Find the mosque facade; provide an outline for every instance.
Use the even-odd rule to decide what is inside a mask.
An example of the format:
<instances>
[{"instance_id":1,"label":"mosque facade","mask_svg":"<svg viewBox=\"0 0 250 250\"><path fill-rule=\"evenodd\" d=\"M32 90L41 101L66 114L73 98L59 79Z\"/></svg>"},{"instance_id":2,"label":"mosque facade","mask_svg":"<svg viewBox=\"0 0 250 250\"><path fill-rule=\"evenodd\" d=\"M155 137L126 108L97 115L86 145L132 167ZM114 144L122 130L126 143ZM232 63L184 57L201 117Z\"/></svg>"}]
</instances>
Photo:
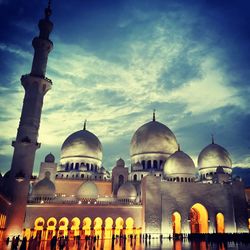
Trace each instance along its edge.
<instances>
[{"instance_id":1,"label":"mosque facade","mask_svg":"<svg viewBox=\"0 0 250 250\"><path fill-rule=\"evenodd\" d=\"M21 82L25 90L24 102L19 126L16 138L12 143L14 151L11 169L0 180L1 189L0 196L0 220L1 234L9 236L22 234L28 237L37 236L43 239L50 239L55 235L79 236L83 238L87 235L94 235L104 238L109 238L113 235L135 235L145 233L163 235L186 233L232 233L249 232L248 223L247 205L243 182L239 179L232 178L232 162L229 152L212 139L211 143L202 149L198 157L197 168L189 155L182 151L173 132L164 124L156 120L154 112L152 120L137 129L131 139L130 148L131 165L127 166L123 159L118 159L111 172L104 168L103 161L102 145L98 137L88 130L85 122L83 129L75 132L68 136L62 145L60 161L56 164L55 157L51 153L46 156L40 167L38 178L32 177L35 154L40 145L37 141L44 96L51 87L53 82L45 77L48 55L54 46L49 37L53 25L50 19L51 11L50 4L45 10L45 17L39 21L40 35L34 38L32 44L35 51L32 66L31 73L21 77Z\"/></svg>"}]
</instances>

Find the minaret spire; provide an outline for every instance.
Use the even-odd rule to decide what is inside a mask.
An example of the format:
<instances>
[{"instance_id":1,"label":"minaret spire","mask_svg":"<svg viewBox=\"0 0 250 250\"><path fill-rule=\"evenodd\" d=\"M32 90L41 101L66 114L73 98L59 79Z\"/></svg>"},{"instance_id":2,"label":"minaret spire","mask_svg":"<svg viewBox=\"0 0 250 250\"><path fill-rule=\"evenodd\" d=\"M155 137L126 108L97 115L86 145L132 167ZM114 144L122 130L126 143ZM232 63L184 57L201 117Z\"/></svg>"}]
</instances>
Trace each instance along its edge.
<instances>
[{"instance_id":1,"label":"minaret spire","mask_svg":"<svg viewBox=\"0 0 250 250\"><path fill-rule=\"evenodd\" d=\"M46 9L45 7L45 16L48 20L49 18L50 17L52 13L51 6L51 0L48 0L48 5Z\"/></svg>"},{"instance_id":2,"label":"minaret spire","mask_svg":"<svg viewBox=\"0 0 250 250\"><path fill-rule=\"evenodd\" d=\"M156 111L157 110L153 109L153 121L157 120L156 119L156 114L155 116Z\"/></svg>"},{"instance_id":3,"label":"minaret spire","mask_svg":"<svg viewBox=\"0 0 250 250\"><path fill-rule=\"evenodd\" d=\"M178 142L178 151L180 151L180 144Z\"/></svg>"},{"instance_id":4,"label":"minaret spire","mask_svg":"<svg viewBox=\"0 0 250 250\"><path fill-rule=\"evenodd\" d=\"M87 120L88 119L85 119L84 124L83 130L86 130Z\"/></svg>"},{"instance_id":5,"label":"minaret spire","mask_svg":"<svg viewBox=\"0 0 250 250\"><path fill-rule=\"evenodd\" d=\"M34 50L34 54L31 72L30 74L23 75L21 78L21 83L24 87L25 93L19 126L17 131L16 140L11 143L14 148L14 151L8 181L4 185L5 191L12 203L9 209L9 216L7 217L5 234L8 238L14 235L21 235L23 229L23 225L28 196L30 182L30 178L32 175L36 150L40 147L40 143L38 143L38 135L40 124L43 101L45 95L52 85L52 81L45 77L49 52L53 49L53 44L49 37L53 27L53 23L49 19L51 12L51 1L49 1L48 6L45 10L45 17L39 21L39 35L33 39L32 43Z\"/></svg>"},{"instance_id":6,"label":"minaret spire","mask_svg":"<svg viewBox=\"0 0 250 250\"><path fill-rule=\"evenodd\" d=\"M214 134L211 134L211 135L212 144L216 143L214 141Z\"/></svg>"}]
</instances>

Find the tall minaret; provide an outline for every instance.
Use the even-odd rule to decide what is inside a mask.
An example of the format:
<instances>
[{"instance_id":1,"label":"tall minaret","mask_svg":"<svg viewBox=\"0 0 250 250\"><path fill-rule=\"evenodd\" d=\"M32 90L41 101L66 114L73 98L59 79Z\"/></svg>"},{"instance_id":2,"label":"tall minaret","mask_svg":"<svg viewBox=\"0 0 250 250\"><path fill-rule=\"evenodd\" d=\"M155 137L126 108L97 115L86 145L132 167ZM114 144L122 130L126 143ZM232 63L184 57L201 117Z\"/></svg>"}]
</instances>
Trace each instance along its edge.
<instances>
[{"instance_id":1,"label":"tall minaret","mask_svg":"<svg viewBox=\"0 0 250 250\"><path fill-rule=\"evenodd\" d=\"M48 57L49 52L53 49L53 44L49 37L53 27L53 24L50 20L51 11L50 0L48 6L45 10L45 17L39 21L39 28L40 32L39 36L34 38L32 42L34 49L34 54L31 73L21 77L21 83L25 90L25 94L20 121L17 133L16 140L12 142L14 150L11 168L8 179L6 183L7 193L12 203L7 216L6 231L5 236L21 235L22 231L29 188L30 178L31 177L34 163L35 153L40 146L40 145L37 141L44 96L51 87L52 81L45 77Z\"/></svg>"}]
</instances>

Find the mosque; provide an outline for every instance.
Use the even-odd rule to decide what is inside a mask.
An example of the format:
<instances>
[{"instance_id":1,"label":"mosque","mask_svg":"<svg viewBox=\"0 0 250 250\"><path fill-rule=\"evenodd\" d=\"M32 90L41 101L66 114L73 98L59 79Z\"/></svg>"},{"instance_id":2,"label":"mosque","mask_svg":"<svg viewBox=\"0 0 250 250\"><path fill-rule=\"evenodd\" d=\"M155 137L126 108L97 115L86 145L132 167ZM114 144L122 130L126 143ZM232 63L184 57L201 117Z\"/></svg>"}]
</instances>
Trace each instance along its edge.
<instances>
[{"instance_id":1,"label":"mosque","mask_svg":"<svg viewBox=\"0 0 250 250\"><path fill-rule=\"evenodd\" d=\"M130 148L131 166L127 166L123 159L118 159L111 172L104 168L102 161L102 145L98 137L89 131L85 122L83 129L75 132L67 137L61 147L61 155L60 160L57 164L53 155L49 153L41 164L38 177L34 178L32 174L36 150L41 146L37 141L44 96L52 85L52 81L45 76L48 54L54 48L49 36L54 24L50 21L51 9L50 4L45 10L45 17L39 21L40 34L33 39L34 55L31 73L21 76L21 82L25 90L25 94L21 116L16 138L12 143L14 150L11 168L5 175L0 177L0 219L1 237L22 234L28 237L37 236L43 239L50 239L55 235L79 236L83 238L87 235L95 235L101 238L109 238L113 235L137 235L143 233L162 235L185 233L218 233L249 232L248 223L247 205L243 181L239 179L232 178L232 162L229 152L212 139L211 143L202 149L198 157L197 168L189 155L182 151L173 132L164 124L156 120L154 111L152 120L140 126L135 132L131 139Z\"/></svg>"}]
</instances>

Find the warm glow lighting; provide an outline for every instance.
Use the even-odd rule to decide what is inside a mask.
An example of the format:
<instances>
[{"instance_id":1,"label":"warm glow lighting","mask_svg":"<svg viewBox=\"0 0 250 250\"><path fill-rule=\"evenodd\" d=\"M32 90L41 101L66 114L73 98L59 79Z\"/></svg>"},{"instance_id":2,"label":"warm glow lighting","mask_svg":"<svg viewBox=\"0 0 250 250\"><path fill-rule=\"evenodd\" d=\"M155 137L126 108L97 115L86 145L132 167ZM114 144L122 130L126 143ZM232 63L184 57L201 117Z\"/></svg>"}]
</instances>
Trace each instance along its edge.
<instances>
[{"instance_id":1,"label":"warm glow lighting","mask_svg":"<svg viewBox=\"0 0 250 250\"><path fill-rule=\"evenodd\" d=\"M195 203L197 204L193 205L190 211L190 219L191 233L208 233L208 213L205 207L199 203Z\"/></svg>"},{"instance_id":2,"label":"warm glow lighting","mask_svg":"<svg viewBox=\"0 0 250 250\"><path fill-rule=\"evenodd\" d=\"M216 232L219 233L225 233L224 219L224 215L222 213L218 213L216 216Z\"/></svg>"},{"instance_id":3,"label":"warm glow lighting","mask_svg":"<svg viewBox=\"0 0 250 250\"><path fill-rule=\"evenodd\" d=\"M178 212L174 212L172 216L172 222L173 230L173 234L180 234L181 232L181 216Z\"/></svg>"}]
</instances>

